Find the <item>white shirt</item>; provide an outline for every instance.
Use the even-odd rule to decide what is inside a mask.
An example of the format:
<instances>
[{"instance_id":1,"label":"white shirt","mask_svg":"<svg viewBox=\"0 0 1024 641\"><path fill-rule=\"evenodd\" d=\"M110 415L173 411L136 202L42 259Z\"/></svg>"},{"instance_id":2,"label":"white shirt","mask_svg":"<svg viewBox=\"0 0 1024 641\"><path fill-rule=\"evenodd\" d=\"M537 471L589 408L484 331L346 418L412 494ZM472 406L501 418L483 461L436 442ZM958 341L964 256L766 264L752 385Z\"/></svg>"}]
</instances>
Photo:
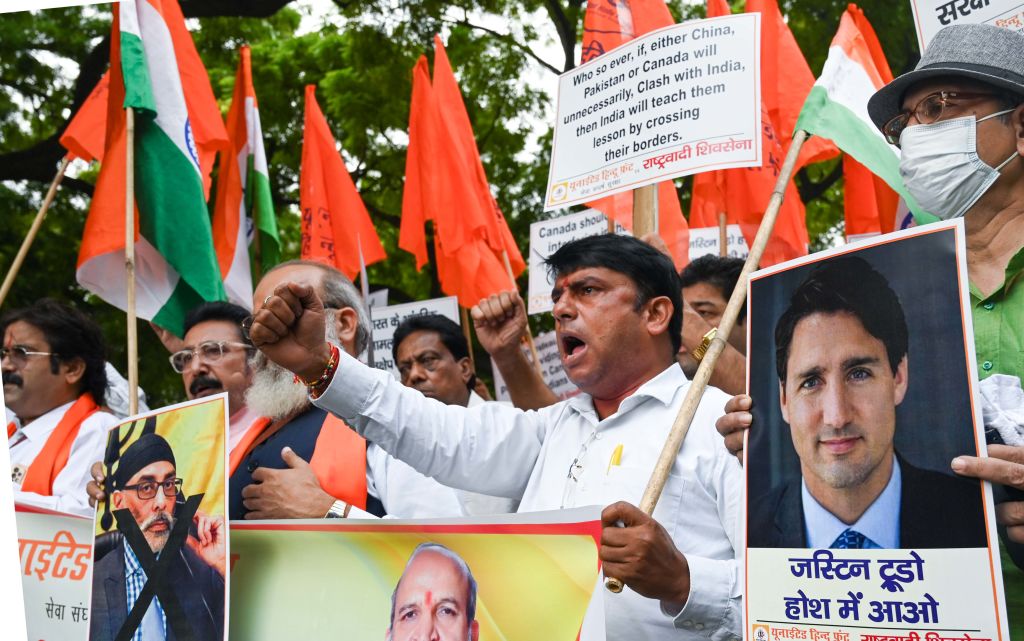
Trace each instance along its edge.
<instances>
[{"instance_id":1,"label":"white shirt","mask_svg":"<svg viewBox=\"0 0 1024 641\"><path fill-rule=\"evenodd\" d=\"M902 481L901 470L898 459L893 455L893 466L889 481L883 491L853 525L846 525L817 501L810 493L805 482L801 482L801 489L807 540L811 549L828 549L846 529L851 529L865 536L873 545L867 545L868 548L899 549L900 514Z\"/></svg>"},{"instance_id":2,"label":"white shirt","mask_svg":"<svg viewBox=\"0 0 1024 641\"><path fill-rule=\"evenodd\" d=\"M461 517L464 513L455 490L445 486L433 479L421 474L407 464L393 457L372 442L368 442L366 454L368 491L381 501L389 517L405 519Z\"/></svg>"},{"instance_id":3,"label":"white shirt","mask_svg":"<svg viewBox=\"0 0 1024 641\"><path fill-rule=\"evenodd\" d=\"M637 505L690 382L675 363L621 402L618 412L600 421L588 393L537 411L523 411L494 402L468 408L448 406L405 387L386 372L369 369L343 353L337 374L316 404L339 415L364 436L421 471L449 486L521 500L520 512L614 503L621 499ZM743 496L743 476L739 464L728 452L713 425L729 397L719 390L707 388L654 515L672 537L677 548L686 556L691 576L691 592L685 606L673 620L662 611L659 603L625 589L621 594L604 593L608 639L739 639L741 590L738 518ZM608 465L618 444L623 446L620 465ZM566 477L573 460L578 459L577 482Z\"/></svg>"},{"instance_id":4,"label":"white shirt","mask_svg":"<svg viewBox=\"0 0 1024 641\"><path fill-rule=\"evenodd\" d=\"M15 501L62 512L92 517L96 510L89 506L86 485L91 478L90 469L93 463L103 459L108 431L120 421L114 415L100 411L94 413L82 423L77 436L71 448L66 466L59 472L53 482L53 496L45 496L35 493L21 491L21 482L29 466L43 448L48 438L73 403L68 403L51 410L25 426L18 428L9 440L12 472L17 471L13 488Z\"/></svg>"},{"instance_id":5,"label":"white shirt","mask_svg":"<svg viewBox=\"0 0 1024 641\"><path fill-rule=\"evenodd\" d=\"M519 504L518 500L501 497L496 497L464 490L455 490L464 512L467 516L479 516L510 513L516 513ZM488 402L475 392L471 390L467 407L473 407Z\"/></svg>"}]
</instances>

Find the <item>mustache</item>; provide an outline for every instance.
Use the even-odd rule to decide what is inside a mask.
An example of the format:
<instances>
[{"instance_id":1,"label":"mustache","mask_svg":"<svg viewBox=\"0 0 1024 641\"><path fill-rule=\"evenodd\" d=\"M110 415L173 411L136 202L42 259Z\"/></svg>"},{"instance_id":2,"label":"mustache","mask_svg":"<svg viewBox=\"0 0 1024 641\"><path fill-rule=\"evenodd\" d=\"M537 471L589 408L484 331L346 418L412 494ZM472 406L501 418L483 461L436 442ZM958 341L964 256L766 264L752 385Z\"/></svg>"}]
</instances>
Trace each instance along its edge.
<instances>
[{"instance_id":1,"label":"mustache","mask_svg":"<svg viewBox=\"0 0 1024 641\"><path fill-rule=\"evenodd\" d=\"M190 393L195 395L202 387L218 389L222 389L223 387L222 383L216 378L211 376L201 375L191 382L189 389Z\"/></svg>"},{"instance_id":2,"label":"mustache","mask_svg":"<svg viewBox=\"0 0 1024 641\"><path fill-rule=\"evenodd\" d=\"M140 530L145 531L159 524L164 524L167 528L168 533L174 523L174 519L166 512L160 512L146 519L140 526Z\"/></svg>"},{"instance_id":3,"label":"mustache","mask_svg":"<svg viewBox=\"0 0 1024 641\"><path fill-rule=\"evenodd\" d=\"M6 385L10 384L14 385L18 387L23 387L24 383L23 378L16 373L12 372L2 372L2 384Z\"/></svg>"}]
</instances>

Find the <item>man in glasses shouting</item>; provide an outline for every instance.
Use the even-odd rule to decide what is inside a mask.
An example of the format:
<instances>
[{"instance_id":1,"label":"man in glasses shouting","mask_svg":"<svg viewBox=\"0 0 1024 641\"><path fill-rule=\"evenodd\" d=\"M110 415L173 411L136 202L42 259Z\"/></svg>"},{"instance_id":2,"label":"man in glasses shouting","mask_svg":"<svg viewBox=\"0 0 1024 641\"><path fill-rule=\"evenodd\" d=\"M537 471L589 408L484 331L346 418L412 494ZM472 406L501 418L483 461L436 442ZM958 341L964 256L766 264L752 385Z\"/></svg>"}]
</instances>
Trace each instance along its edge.
<instances>
[{"instance_id":1,"label":"man in glasses shouting","mask_svg":"<svg viewBox=\"0 0 1024 641\"><path fill-rule=\"evenodd\" d=\"M91 515L84 489L88 481L90 463L101 458L107 430L118 422L115 416L99 409L104 403L107 384L104 361L104 344L100 329L88 316L65 304L43 299L28 307L10 312L0 321L3 343L0 353L4 396L7 407L17 416L20 427L12 423L7 430L16 500L57 511Z\"/></svg>"}]
</instances>

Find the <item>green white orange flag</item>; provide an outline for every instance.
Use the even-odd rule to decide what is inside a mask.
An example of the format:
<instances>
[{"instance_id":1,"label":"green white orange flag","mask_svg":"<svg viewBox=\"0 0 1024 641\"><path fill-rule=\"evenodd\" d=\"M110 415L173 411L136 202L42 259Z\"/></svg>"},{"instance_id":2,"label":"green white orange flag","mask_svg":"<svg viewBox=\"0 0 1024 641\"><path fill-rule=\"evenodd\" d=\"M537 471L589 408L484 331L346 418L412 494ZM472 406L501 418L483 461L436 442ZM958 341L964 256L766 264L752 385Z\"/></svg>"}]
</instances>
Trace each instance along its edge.
<instances>
[{"instance_id":1,"label":"green white orange flag","mask_svg":"<svg viewBox=\"0 0 1024 641\"><path fill-rule=\"evenodd\" d=\"M125 254L125 218L127 153L126 106L135 109L134 164L135 200L136 310L139 317L149 319L181 336L185 312L203 301L223 300L224 291L213 249L210 221L204 195L204 181L183 84L196 81L195 75L182 75L179 45L171 33L185 29L183 18L173 0L124 0L116 5L111 42L111 68L107 114L107 131L103 162L86 224L78 260L77 278L80 285L121 309L127 309Z\"/></svg>"},{"instance_id":2,"label":"green white orange flag","mask_svg":"<svg viewBox=\"0 0 1024 641\"><path fill-rule=\"evenodd\" d=\"M97 160L102 161L106 130L107 110L107 96L109 89L109 71L104 74L75 114L60 138L60 143L72 157L80 158L86 162Z\"/></svg>"},{"instance_id":3,"label":"green white orange flag","mask_svg":"<svg viewBox=\"0 0 1024 641\"><path fill-rule=\"evenodd\" d=\"M305 108L304 131L300 176L301 242L300 256L304 259L317 260L334 266L353 280L362 267L384 259L386 255L365 207L347 170L326 120L316 100L314 85L307 85L305 92Z\"/></svg>"},{"instance_id":4,"label":"green white orange flag","mask_svg":"<svg viewBox=\"0 0 1024 641\"><path fill-rule=\"evenodd\" d=\"M885 82L869 40L858 24L867 24L857 7L851 4L842 16L839 28L831 44L828 57L821 74L808 96L796 124L797 128L833 141L838 147L883 180L903 198L919 223L935 221L934 217L924 213L904 186L898 170L899 153L896 148L888 144L867 115L867 101Z\"/></svg>"},{"instance_id":5,"label":"green white orange flag","mask_svg":"<svg viewBox=\"0 0 1024 641\"><path fill-rule=\"evenodd\" d=\"M221 275L228 299L247 308L252 306L253 276L250 260L250 249L259 266L258 279L263 270L279 262L280 244L272 203L268 170L257 102L252 80L250 48L245 44L241 49L232 102L227 119L227 126L231 142L229 150L221 155L216 200L212 221L214 245Z\"/></svg>"},{"instance_id":6,"label":"green white orange flag","mask_svg":"<svg viewBox=\"0 0 1024 641\"><path fill-rule=\"evenodd\" d=\"M608 2L604 0L588 0L584 20L584 31L582 44L581 63L586 62L648 32L674 24L674 20L663 0L622 0L618 2ZM684 217L677 192L672 181L664 181L658 185L658 232L670 250L675 264L680 268L688 262L689 250L689 228ZM600 211L628 229L632 229L633 191L608 196L586 204Z\"/></svg>"}]
</instances>

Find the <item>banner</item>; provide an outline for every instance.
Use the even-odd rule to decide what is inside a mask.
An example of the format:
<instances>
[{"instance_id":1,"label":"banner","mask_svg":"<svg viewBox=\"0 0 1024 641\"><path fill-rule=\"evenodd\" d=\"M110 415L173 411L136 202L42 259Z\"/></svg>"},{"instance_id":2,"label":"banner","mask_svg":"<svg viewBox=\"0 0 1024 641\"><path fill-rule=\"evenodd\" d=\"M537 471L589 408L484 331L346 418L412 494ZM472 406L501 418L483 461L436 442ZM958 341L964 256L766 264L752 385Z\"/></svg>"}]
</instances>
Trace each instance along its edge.
<instances>
[{"instance_id":1,"label":"banner","mask_svg":"<svg viewBox=\"0 0 1024 641\"><path fill-rule=\"evenodd\" d=\"M227 406L226 393L134 416L110 430L104 459L107 499L97 509L89 639L106 641L142 631L141 641L169 638L220 641L227 638L225 615L228 599L228 538L225 518Z\"/></svg>"},{"instance_id":2,"label":"banner","mask_svg":"<svg viewBox=\"0 0 1024 641\"><path fill-rule=\"evenodd\" d=\"M720 227L710 227L696 228L690 227L690 262L702 256L709 254L720 255ZM736 224L726 225L726 255L735 258L746 258L749 254L749 248L744 237L740 226Z\"/></svg>"},{"instance_id":3,"label":"banner","mask_svg":"<svg viewBox=\"0 0 1024 641\"><path fill-rule=\"evenodd\" d=\"M418 315L437 314L444 316L460 325L460 318L457 297L452 296L389 306L375 306L370 309L372 324L372 334L371 338L373 342L375 367L389 372L398 380L400 379L398 371L392 355L392 339L395 331L402 321L409 317Z\"/></svg>"},{"instance_id":4,"label":"banner","mask_svg":"<svg viewBox=\"0 0 1024 641\"><path fill-rule=\"evenodd\" d=\"M608 229L608 220L604 214L594 209L590 209L580 212L531 223L530 228L528 299L528 313L532 315L551 311L553 307L551 292L554 281L544 262L547 258L561 247L571 241L606 233ZM620 224L616 223L616 233L630 235L629 231Z\"/></svg>"},{"instance_id":5,"label":"banner","mask_svg":"<svg viewBox=\"0 0 1024 641\"><path fill-rule=\"evenodd\" d=\"M559 399L563 400L579 393L579 389L568 378L561 363L555 331L549 331L538 334L535 338L535 345L541 365L542 377L544 382ZM492 359L496 400L500 401L511 402L507 385L497 366ZM529 348L525 346L520 346L524 354L532 363L532 358Z\"/></svg>"},{"instance_id":6,"label":"banner","mask_svg":"<svg viewBox=\"0 0 1024 641\"><path fill-rule=\"evenodd\" d=\"M469 519L413 521L391 520L238 521L232 523L233 579L231 626L236 637L253 641L286 639L366 641L422 639L472 639L480 641L592 641L604 638L603 591L594 592L599 580L598 542L602 533L598 507L490 517L488 522ZM593 593L597 607L587 609Z\"/></svg>"},{"instance_id":7,"label":"banner","mask_svg":"<svg viewBox=\"0 0 1024 641\"><path fill-rule=\"evenodd\" d=\"M13 510L13 486L10 475L4 473L0 479L0 550L6 550L0 557L0 592L6 597L0 600L0 620L5 621L5 632L18 639L26 638L25 603L22 590L22 581L19 581L19 557L15 555L15 543L18 539L15 516ZM11 470L9 447L1 447L0 452L0 470ZM7 409L4 399L2 386L0 386L0 405L4 412L5 422L13 420L15 416Z\"/></svg>"},{"instance_id":8,"label":"banner","mask_svg":"<svg viewBox=\"0 0 1024 641\"><path fill-rule=\"evenodd\" d=\"M805 639L812 641L1009 640L991 485L953 474L949 464L957 455L986 456L981 410L974 403L977 376L969 298L963 223L960 219L886 235L753 273L748 294L748 367L754 419L745 451L748 489L747 534L746 627L752 640Z\"/></svg>"},{"instance_id":9,"label":"banner","mask_svg":"<svg viewBox=\"0 0 1024 641\"><path fill-rule=\"evenodd\" d=\"M759 13L690 21L661 29L629 42L560 76L545 210L564 207L683 175L716 169L761 165L760 54Z\"/></svg>"},{"instance_id":10,"label":"banner","mask_svg":"<svg viewBox=\"0 0 1024 641\"><path fill-rule=\"evenodd\" d=\"M922 53L937 32L947 26L958 24L971 24L982 23L1015 30L1024 33L1024 3L1019 0L910 0L919 44Z\"/></svg>"},{"instance_id":11,"label":"banner","mask_svg":"<svg viewBox=\"0 0 1024 641\"><path fill-rule=\"evenodd\" d=\"M90 600L92 543L92 520L86 517L71 515L20 504L14 506L17 519L21 565L21 579L25 603L24 619L29 639L41 641L62 641L66 639L86 639L88 632L88 605ZM4 621L21 621L20 614Z\"/></svg>"}]
</instances>

